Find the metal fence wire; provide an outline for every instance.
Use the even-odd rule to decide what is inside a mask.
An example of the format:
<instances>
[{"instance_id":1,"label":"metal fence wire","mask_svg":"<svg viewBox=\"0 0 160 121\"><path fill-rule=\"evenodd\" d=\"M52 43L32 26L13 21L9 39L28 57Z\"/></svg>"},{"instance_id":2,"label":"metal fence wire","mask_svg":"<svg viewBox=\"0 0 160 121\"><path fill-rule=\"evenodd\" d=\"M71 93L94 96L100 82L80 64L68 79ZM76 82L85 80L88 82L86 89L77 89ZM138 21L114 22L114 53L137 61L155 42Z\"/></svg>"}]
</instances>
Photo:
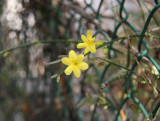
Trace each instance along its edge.
<instances>
[{"instance_id":1,"label":"metal fence wire","mask_svg":"<svg viewBox=\"0 0 160 121\"><path fill-rule=\"evenodd\" d=\"M98 76L98 88L96 88L99 95L99 97L94 100L94 107L90 116L90 121L99 121L100 119L98 111L98 102L103 98L107 105L109 110L112 110L115 121L124 121L124 107L127 102L132 101L134 105L129 108L137 110L134 112L140 111L143 115L143 120L155 120L159 110L160 104L160 99L156 100L160 93L158 86L159 75L154 76L151 80L148 75L142 67L142 64L146 64L149 66L155 67L160 74L160 67L158 63L158 59L153 58L150 52L150 48L148 38L157 39L159 40L159 36L155 36L149 33L151 32L148 27L153 19L155 29L159 30L159 23L154 15L158 10L160 4L158 0L154 0L154 6L145 20L143 9L141 18L144 18L145 23L141 30L130 21L129 16L130 15L124 5L127 0L117 0L118 5L115 10L115 14L116 18L112 17L116 24L113 32L102 25L106 25L103 20L103 16L100 11L101 11L104 1L105 0L100 0L97 10L93 6L94 0L88 1L89 0L84 0L85 7L81 7L77 1L71 0L64 0L59 2L57 9L58 14L62 19L59 24L67 30L65 34L65 38L64 42L72 43L71 38L78 40L76 43L81 41L80 35L86 33L86 28L89 29L89 24L94 25L94 36L102 36L105 40L103 45L98 48L108 48L108 54L105 58L97 57L93 54L88 54L88 60L96 59L106 64L103 70L98 69L94 63L90 63L89 68L94 70ZM138 89L138 85L135 85L134 78L137 82L141 80L141 81L150 86L152 90L151 97L151 104L149 109L147 109L148 106L144 105L138 98L136 95ZM77 107L86 97L84 87L85 82L84 81L87 77L88 70L86 70L83 75L82 79L80 79L80 88L81 96L77 98L75 109L77 113L76 120L81 120L86 119L81 115L82 113L81 108ZM123 85L121 97L119 101L114 100L109 96L110 90L109 85L118 81L116 80L124 80ZM64 112L64 116L61 120L65 121L69 120L69 111L65 105L65 101L62 96L61 93L63 90L60 84L54 83L58 91L55 97L60 97L61 101L63 105ZM9 52L18 48L22 48L41 43L55 43L52 41L37 41L25 44L8 50L4 50L0 52L2 54ZM71 76L67 76L67 81L66 83L68 87L67 97L73 97L73 86L71 80ZM105 75L110 72L110 70L113 66L122 72L115 75L106 79ZM127 47L127 53L123 52L115 47L117 43L121 46ZM120 65L118 60L121 60L121 53L125 58L125 67L124 63ZM73 20L77 25L77 30L71 27ZM118 30L122 29L124 36L120 37ZM69 17L63 19L64 15L67 10ZM137 2L141 9L141 1L137 0ZM142 72L141 76L138 71L137 73L138 68ZM133 33L135 33L130 35L126 29ZM86 12L88 10L92 11L90 13ZM61 41L54 41L57 42L63 42ZM78 14L81 17L77 17ZM52 6L55 8L57 6Z\"/></svg>"},{"instance_id":2,"label":"metal fence wire","mask_svg":"<svg viewBox=\"0 0 160 121\"><path fill-rule=\"evenodd\" d=\"M119 9L117 12L118 20L113 32L104 29L100 26L100 22L101 24L103 23L102 19L103 19L102 15L100 14L100 10L104 1L105 0L101 0L100 2L97 10L94 9L92 5L94 1L93 0L89 3L85 0L84 0L85 6L86 7L81 10L81 9L77 7L77 8L70 3L66 3L75 13L71 14L72 16L70 19L76 18L74 14L77 13L79 14L83 17L77 20L79 24L79 30L82 30L82 33L85 33L85 29L83 23L82 25L82 20L85 19L89 22L94 24L96 32L95 35L100 34L101 34L109 44L105 45L108 49L108 59L111 59L109 60L105 59L101 59L108 62L109 64L104 68L103 72L101 72L93 65L91 65L92 69L93 67L97 73L99 77L99 91L102 96L104 92L106 94L108 93L107 86L109 83L118 79L125 79L123 94L121 101L120 100L120 104L117 108L114 103L110 98L106 96L105 98L109 104L109 106L113 108L116 115L114 121L118 120L120 121L124 119L120 116L120 112L123 107L125 103L131 99L133 100L135 104L137 104L139 108L142 112L146 120L153 120L158 112L159 107L160 105L160 101L157 103L155 107L148 112L147 110L134 94L136 90L132 81L132 77L134 73L137 66L141 68L140 62L142 62L144 58L145 59L152 63L160 73L160 68L157 62L148 54L150 48L146 40L145 41L145 36L147 36L147 30L151 20L152 18L158 27L160 23L157 23L154 17L154 13L157 11L160 6L160 4L158 0L154 0L155 4L155 5L151 11L150 11L148 16L141 31L137 30L137 29L129 20L129 14L127 10L125 9L124 5L126 1L127 0L117 0L117 1L119 5ZM109 79L105 82L104 78L105 74L109 71L111 65L115 65L117 64L111 62L110 60L114 60L115 58L119 58L116 54L120 52L114 48L114 44L121 39L127 39L128 43L127 47L128 49L127 57L126 62L127 60L126 68L125 68L127 71L125 75L115 75L117 76L110 79ZM118 37L118 30L122 27L123 29L126 24L134 33L134 35L127 35L123 38ZM132 51L134 51L131 44L131 38L133 37L137 37L138 39L137 48L138 50L137 55ZM152 83L150 79L146 75L143 79L152 87L155 92L159 94L159 89L153 85L150 83ZM94 120L94 116L96 115L96 110L97 106L96 104L92 113L91 120L91 121ZM92 10L93 15L91 16L89 15L84 11L88 9ZM134 56L135 58L134 62L130 63L131 59L130 56ZM140 1L138 0L137 1L140 6ZM121 69L123 67L119 66L117 66ZM93 20L97 20L98 22L97 23ZM156 78L155 80L152 82L156 82ZM131 66L131 69L128 68ZM153 100L155 100L154 97ZM98 120L98 118L95 119ZM142 48L143 45L143 50Z\"/></svg>"}]
</instances>

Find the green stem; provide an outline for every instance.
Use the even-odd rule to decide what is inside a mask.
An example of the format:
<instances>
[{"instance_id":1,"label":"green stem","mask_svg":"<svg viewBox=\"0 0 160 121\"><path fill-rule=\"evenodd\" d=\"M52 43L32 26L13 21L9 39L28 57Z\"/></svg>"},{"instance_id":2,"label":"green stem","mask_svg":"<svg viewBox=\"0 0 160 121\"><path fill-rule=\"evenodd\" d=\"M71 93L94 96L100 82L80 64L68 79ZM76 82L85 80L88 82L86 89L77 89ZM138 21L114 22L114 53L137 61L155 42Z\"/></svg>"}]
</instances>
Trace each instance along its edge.
<instances>
[{"instance_id":1,"label":"green stem","mask_svg":"<svg viewBox=\"0 0 160 121\"><path fill-rule=\"evenodd\" d=\"M17 49L21 49L22 48L27 47L38 44L54 43L79 43L79 41L70 41L66 39L61 39L59 40L49 40L45 41L47 40L41 41L33 41L30 43L28 43L21 45L8 49L0 51L0 54L3 54L7 52L13 51ZM114 41L121 40L119 39L124 39L127 37L121 37L119 38L118 38L108 42L106 42L102 45L98 47L97 48L97 49L102 47L113 42ZM129 35L129 37L139 37L139 35Z\"/></svg>"},{"instance_id":2,"label":"green stem","mask_svg":"<svg viewBox=\"0 0 160 121\"><path fill-rule=\"evenodd\" d=\"M142 77L135 72L130 69L129 69L125 67L115 63L105 58L105 59L100 57L96 57L111 64L117 66L126 70L130 72L131 72L136 75L143 80L147 80L146 79Z\"/></svg>"},{"instance_id":3,"label":"green stem","mask_svg":"<svg viewBox=\"0 0 160 121\"><path fill-rule=\"evenodd\" d=\"M61 42L65 43L63 42L68 43L70 43L75 42L73 43L78 43L78 41L69 41L65 39L63 40L55 40L41 41L34 41L30 43L28 43L21 45L8 49L0 51L0 54L3 54L7 52L14 51L14 50L22 48L27 47L34 45L44 43L42 44L49 43L63 43Z\"/></svg>"}]
</instances>

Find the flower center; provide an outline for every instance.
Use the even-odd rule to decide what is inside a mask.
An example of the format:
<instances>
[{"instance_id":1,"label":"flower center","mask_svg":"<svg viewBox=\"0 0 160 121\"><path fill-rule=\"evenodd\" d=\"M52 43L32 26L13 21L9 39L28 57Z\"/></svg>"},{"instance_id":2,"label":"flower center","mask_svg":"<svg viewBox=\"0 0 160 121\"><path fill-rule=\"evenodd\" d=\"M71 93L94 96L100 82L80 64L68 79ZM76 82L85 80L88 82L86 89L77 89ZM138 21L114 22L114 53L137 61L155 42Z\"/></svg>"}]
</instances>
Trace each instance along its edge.
<instances>
[{"instance_id":1,"label":"flower center","mask_svg":"<svg viewBox=\"0 0 160 121\"><path fill-rule=\"evenodd\" d=\"M87 42L88 47L89 46L93 43L93 42L89 40Z\"/></svg>"},{"instance_id":2,"label":"flower center","mask_svg":"<svg viewBox=\"0 0 160 121\"><path fill-rule=\"evenodd\" d=\"M78 62L76 61L72 61L72 63L74 66L78 66Z\"/></svg>"}]
</instances>

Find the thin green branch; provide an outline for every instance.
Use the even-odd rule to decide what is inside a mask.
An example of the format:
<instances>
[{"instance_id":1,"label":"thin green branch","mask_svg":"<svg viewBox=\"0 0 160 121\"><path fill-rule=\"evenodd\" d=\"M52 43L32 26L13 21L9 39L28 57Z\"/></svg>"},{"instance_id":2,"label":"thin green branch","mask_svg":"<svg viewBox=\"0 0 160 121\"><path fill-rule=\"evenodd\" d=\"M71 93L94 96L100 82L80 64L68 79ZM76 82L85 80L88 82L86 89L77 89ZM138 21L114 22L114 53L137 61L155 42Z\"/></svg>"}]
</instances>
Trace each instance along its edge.
<instances>
[{"instance_id":1,"label":"thin green branch","mask_svg":"<svg viewBox=\"0 0 160 121\"><path fill-rule=\"evenodd\" d=\"M14 50L23 48L38 44L42 44L51 43L63 43L61 42L66 43L70 43L75 42L73 43L78 43L78 41L70 41L72 40L68 41L67 39L62 39L64 40L51 40L37 41L33 41L30 43L28 43L21 45L8 49L0 51L0 54L3 54L7 52L14 51Z\"/></svg>"},{"instance_id":2,"label":"thin green branch","mask_svg":"<svg viewBox=\"0 0 160 121\"><path fill-rule=\"evenodd\" d=\"M23 48L32 46L33 45L39 44L54 43L79 43L79 41L75 41L68 39L70 40L66 39L61 39L57 40L51 40L37 41L33 41L29 43L23 44L12 48L0 51L0 54L3 54L7 52L14 51L14 50ZM118 38L108 42L106 42L102 45L98 47L97 48L97 49L109 44L115 41L117 41L121 39L126 39L126 37L122 37ZM139 37L139 35L129 35L129 37Z\"/></svg>"},{"instance_id":3,"label":"thin green branch","mask_svg":"<svg viewBox=\"0 0 160 121\"><path fill-rule=\"evenodd\" d=\"M131 72L136 75L143 80L147 81L146 80L146 79L137 74L136 72L132 71L132 70L120 65L113 62L108 59L104 58L106 59L100 57L96 57L111 64L124 69L130 72Z\"/></svg>"}]
</instances>

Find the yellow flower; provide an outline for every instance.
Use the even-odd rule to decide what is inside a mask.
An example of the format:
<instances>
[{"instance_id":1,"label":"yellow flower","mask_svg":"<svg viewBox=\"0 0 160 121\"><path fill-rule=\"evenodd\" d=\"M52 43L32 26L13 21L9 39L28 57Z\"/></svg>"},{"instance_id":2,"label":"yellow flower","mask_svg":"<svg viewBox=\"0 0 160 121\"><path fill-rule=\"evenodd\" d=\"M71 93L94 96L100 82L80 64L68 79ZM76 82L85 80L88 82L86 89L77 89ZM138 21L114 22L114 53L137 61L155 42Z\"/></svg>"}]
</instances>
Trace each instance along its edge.
<instances>
[{"instance_id":1,"label":"yellow flower","mask_svg":"<svg viewBox=\"0 0 160 121\"><path fill-rule=\"evenodd\" d=\"M87 38L85 35L81 35L81 38L84 43L79 43L77 46L78 49L85 48L84 54L88 53L90 50L91 53L95 53L96 52L96 48L95 45L99 45L99 43L94 43L95 37L92 37L92 34L90 30L88 30L87 33Z\"/></svg>"},{"instance_id":2,"label":"yellow flower","mask_svg":"<svg viewBox=\"0 0 160 121\"><path fill-rule=\"evenodd\" d=\"M72 72L73 71L76 77L79 78L81 73L81 70L85 70L88 69L88 64L84 62L83 63L84 56L85 55L81 54L77 56L75 52L76 51L71 50L69 53L69 58L67 57L62 58L62 63L68 66L65 70L66 71L64 71L66 75L70 75Z\"/></svg>"}]
</instances>

